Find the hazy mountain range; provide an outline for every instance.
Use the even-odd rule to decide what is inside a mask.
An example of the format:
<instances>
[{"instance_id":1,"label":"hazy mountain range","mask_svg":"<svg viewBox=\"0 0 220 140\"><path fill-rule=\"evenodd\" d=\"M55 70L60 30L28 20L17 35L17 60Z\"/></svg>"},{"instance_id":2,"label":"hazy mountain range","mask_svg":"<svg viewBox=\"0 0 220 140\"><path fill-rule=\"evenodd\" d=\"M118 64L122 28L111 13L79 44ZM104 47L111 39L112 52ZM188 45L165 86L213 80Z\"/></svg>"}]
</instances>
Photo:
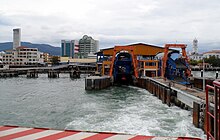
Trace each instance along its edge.
<instances>
[{"instance_id":1,"label":"hazy mountain range","mask_svg":"<svg viewBox=\"0 0 220 140\"><path fill-rule=\"evenodd\" d=\"M28 42L21 42L21 46L24 46L32 48L39 48L37 49L41 52L46 52L50 54L51 55L55 55L59 56L61 52L61 48L60 47L56 47L46 44L36 44ZM9 50L13 48L13 43L11 42L3 42L5 43L0 43L0 51L2 51Z\"/></svg>"}]
</instances>

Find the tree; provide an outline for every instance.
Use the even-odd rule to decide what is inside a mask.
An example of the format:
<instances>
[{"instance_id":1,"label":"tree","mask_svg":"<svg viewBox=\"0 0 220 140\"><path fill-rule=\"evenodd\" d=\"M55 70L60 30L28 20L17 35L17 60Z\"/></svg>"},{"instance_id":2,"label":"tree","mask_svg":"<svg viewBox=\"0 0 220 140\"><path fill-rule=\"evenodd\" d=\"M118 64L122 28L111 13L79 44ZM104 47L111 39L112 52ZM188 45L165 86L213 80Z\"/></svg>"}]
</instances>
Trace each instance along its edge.
<instances>
[{"instance_id":1,"label":"tree","mask_svg":"<svg viewBox=\"0 0 220 140\"><path fill-rule=\"evenodd\" d=\"M59 63L59 56L52 56L51 63L52 61L52 65L60 64Z\"/></svg>"},{"instance_id":2,"label":"tree","mask_svg":"<svg viewBox=\"0 0 220 140\"><path fill-rule=\"evenodd\" d=\"M214 67L220 67L220 58L214 57L216 56L210 56L212 57L206 58L204 60L205 62L210 64Z\"/></svg>"},{"instance_id":3,"label":"tree","mask_svg":"<svg viewBox=\"0 0 220 140\"><path fill-rule=\"evenodd\" d=\"M191 66L192 64L194 66L198 64L198 61L192 59L191 58L189 62Z\"/></svg>"}]
</instances>

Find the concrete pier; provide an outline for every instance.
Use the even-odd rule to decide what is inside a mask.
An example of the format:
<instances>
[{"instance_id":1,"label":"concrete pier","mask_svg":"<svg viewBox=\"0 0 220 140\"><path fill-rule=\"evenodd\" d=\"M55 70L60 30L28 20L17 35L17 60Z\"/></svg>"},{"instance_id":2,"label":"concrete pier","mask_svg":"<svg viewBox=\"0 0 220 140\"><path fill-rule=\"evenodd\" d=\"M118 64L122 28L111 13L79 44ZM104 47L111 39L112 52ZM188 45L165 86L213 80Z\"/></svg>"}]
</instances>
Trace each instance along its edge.
<instances>
[{"instance_id":1,"label":"concrete pier","mask_svg":"<svg viewBox=\"0 0 220 140\"><path fill-rule=\"evenodd\" d=\"M159 83L154 82L149 79L140 79L142 78L138 79L138 86L142 88L146 89L155 96L156 96L161 100L162 100L163 103L169 105L167 106L171 106L171 97L175 96L174 95L174 93L171 94L171 90L168 86L168 88L165 86L157 84Z\"/></svg>"},{"instance_id":2,"label":"concrete pier","mask_svg":"<svg viewBox=\"0 0 220 140\"><path fill-rule=\"evenodd\" d=\"M193 123L196 127L201 128L206 131L206 126L207 122L205 120L205 92L204 92L200 90L190 88L186 86L175 83L173 81L165 80L161 78L156 78L144 77L138 79L138 86L147 90L152 94L160 99L163 103L169 105L167 106L175 105L183 109L190 110L194 111L193 112ZM211 102L210 106L215 106L213 105L214 101L212 95L210 95L209 99L210 97Z\"/></svg>"},{"instance_id":3,"label":"concrete pier","mask_svg":"<svg viewBox=\"0 0 220 140\"><path fill-rule=\"evenodd\" d=\"M88 90L96 89L97 90L103 89L109 87L111 84L111 80L109 76L101 76L103 77L97 76L89 76L91 77L86 77L85 82L85 89Z\"/></svg>"}]
</instances>

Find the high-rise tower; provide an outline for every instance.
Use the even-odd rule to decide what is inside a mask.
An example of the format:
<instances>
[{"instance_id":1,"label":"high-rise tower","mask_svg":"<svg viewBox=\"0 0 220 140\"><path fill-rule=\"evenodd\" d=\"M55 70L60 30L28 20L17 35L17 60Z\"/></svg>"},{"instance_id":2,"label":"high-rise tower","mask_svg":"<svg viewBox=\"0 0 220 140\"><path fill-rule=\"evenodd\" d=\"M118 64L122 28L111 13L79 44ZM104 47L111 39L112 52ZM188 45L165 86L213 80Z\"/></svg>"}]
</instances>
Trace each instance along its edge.
<instances>
[{"instance_id":1,"label":"high-rise tower","mask_svg":"<svg viewBox=\"0 0 220 140\"><path fill-rule=\"evenodd\" d=\"M21 46L21 29L19 28L15 29L13 29L13 49L15 49L20 46Z\"/></svg>"},{"instance_id":2,"label":"high-rise tower","mask_svg":"<svg viewBox=\"0 0 220 140\"><path fill-rule=\"evenodd\" d=\"M61 56L65 57L64 56L73 58L77 56L73 56L79 52L79 45L78 41L74 40L61 40Z\"/></svg>"},{"instance_id":3,"label":"high-rise tower","mask_svg":"<svg viewBox=\"0 0 220 140\"><path fill-rule=\"evenodd\" d=\"M194 54L198 54L198 40L195 38L193 41L193 52Z\"/></svg>"},{"instance_id":4,"label":"high-rise tower","mask_svg":"<svg viewBox=\"0 0 220 140\"><path fill-rule=\"evenodd\" d=\"M99 49L99 42L98 40L94 40L92 37L85 35L79 40L79 50L80 54L84 57L82 58L87 58L89 54L93 54L97 52Z\"/></svg>"}]
</instances>

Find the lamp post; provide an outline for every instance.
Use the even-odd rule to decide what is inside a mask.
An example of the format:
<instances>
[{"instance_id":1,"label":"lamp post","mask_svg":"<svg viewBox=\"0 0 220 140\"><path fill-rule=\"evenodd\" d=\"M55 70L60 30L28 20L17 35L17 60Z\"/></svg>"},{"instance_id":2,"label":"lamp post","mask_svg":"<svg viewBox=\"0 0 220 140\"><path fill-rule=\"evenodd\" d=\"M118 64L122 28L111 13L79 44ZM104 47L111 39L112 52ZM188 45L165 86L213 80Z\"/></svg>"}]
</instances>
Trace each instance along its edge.
<instances>
[{"instance_id":1,"label":"lamp post","mask_svg":"<svg viewBox=\"0 0 220 140\"><path fill-rule=\"evenodd\" d=\"M203 60L203 91L205 91L205 75L204 77L205 70L204 57Z\"/></svg>"}]
</instances>

